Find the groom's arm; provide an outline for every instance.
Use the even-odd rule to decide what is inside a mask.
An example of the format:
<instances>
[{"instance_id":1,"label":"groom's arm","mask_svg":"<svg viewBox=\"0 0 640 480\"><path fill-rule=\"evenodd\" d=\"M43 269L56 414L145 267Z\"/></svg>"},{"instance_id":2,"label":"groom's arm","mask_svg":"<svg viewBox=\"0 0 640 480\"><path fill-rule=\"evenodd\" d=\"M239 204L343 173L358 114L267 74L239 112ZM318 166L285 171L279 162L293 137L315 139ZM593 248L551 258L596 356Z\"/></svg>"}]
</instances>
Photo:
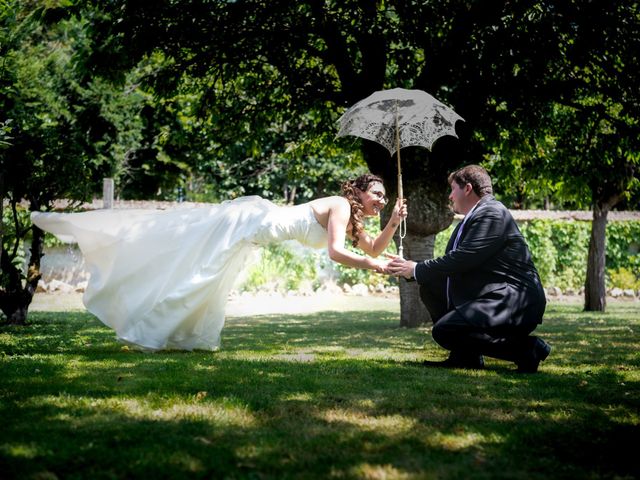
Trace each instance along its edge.
<instances>
[{"instance_id":1,"label":"groom's arm","mask_svg":"<svg viewBox=\"0 0 640 480\"><path fill-rule=\"evenodd\" d=\"M409 280L414 278L414 273L417 263L413 261L404 259L400 257L396 257L390 262L389 262L386 268L386 273L396 276L400 276L405 278Z\"/></svg>"},{"instance_id":2,"label":"groom's arm","mask_svg":"<svg viewBox=\"0 0 640 480\"><path fill-rule=\"evenodd\" d=\"M415 281L420 285L429 284L438 280L438 278L442 275L437 271L429 267L431 260L429 260L418 262L396 258L387 265L386 272L392 275L404 277L408 281Z\"/></svg>"},{"instance_id":3,"label":"groom's arm","mask_svg":"<svg viewBox=\"0 0 640 480\"><path fill-rule=\"evenodd\" d=\"M420 262L416 265L414 275L417 282L422 285L430 282L432 275L450 275L463 273L478 268L497 253L504 245L506 240L505 231L505 222L504 213L498 209L483 208L482 215L477 215L465 225L466 232L457 248L449 251L442 256Z\"/></svg>"}]
</instances>

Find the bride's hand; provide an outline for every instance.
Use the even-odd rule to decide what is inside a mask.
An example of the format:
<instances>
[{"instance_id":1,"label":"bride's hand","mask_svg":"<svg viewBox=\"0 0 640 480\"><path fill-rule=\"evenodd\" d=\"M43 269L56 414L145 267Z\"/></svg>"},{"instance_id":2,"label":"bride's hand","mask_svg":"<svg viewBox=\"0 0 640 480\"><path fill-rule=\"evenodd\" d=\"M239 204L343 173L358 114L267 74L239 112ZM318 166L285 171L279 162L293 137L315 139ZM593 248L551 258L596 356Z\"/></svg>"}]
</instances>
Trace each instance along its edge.
<instances>
[{"instance_id":1,"label":"bride's hand","mask_svg":"<svg viewBox=\"0 0 640 480\"><path fill-rule=\"evenodd\" d=\"M377 260L374 260L373 263L374 263L374 267L373 269L376 273L381 274L389 274L388 270L388 266L389 262L385 262Z\"/></svg>"},{"instance_id":2,"label":"bride's hand","mask_svg":"<svg viewBox=\"0 0 640 480\"><path fill-rule=\"evenodd\" d=\"M414 271L416 264L416 262L410 260L406 260L398 256L388 256L393 259L389 262L388 262L385 269L387 273L396 276L400 276L404 277L408 279L413 278Z\"/></svg>"},{"instance_id":3,"label":"bride's hand","mask_svg":"<svg viewBox=\"0 0 640 480\"><path fill-rule=\"evenodd\" d=\"M408 213L407 209L406 198L402 199L398 198L392 212L390 220L395 223L399 223L402 219L406 218Z\"/></svg>"}]
</instances>

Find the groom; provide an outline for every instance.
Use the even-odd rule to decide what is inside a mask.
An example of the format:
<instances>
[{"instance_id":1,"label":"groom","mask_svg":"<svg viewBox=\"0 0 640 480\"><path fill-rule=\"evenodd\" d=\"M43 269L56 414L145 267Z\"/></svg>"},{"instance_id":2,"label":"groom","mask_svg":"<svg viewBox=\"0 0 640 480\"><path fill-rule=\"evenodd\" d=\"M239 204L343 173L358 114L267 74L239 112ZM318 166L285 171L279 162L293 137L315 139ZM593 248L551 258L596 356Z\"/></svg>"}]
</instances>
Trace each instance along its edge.
<instances>
[{"instance_id":1,"label":"groom","mask_svg":"<svg viewBox=\"0 0 640 480\"><path fill-rule=\"evenodd\" d=\"M486 170L476 165L469 165L451 174L448 180L451 187L450 199L455 212L464 215L464 219L455 228L442 257L417 263L413 261L394 258L387 267L388 273L416 280L420 285L420 295L434 322L432 336L438 344L451 351L449 358L443 362L425 362L425 364L447 367L479 369L484 368L483 355L515 362L520 373L535 373L540 362L547 358L552 348L541 339L530 335L542 320L546 304L545 295L527 245L509 211L493 197L491 180Z\"/></svg>"}]
</instances>

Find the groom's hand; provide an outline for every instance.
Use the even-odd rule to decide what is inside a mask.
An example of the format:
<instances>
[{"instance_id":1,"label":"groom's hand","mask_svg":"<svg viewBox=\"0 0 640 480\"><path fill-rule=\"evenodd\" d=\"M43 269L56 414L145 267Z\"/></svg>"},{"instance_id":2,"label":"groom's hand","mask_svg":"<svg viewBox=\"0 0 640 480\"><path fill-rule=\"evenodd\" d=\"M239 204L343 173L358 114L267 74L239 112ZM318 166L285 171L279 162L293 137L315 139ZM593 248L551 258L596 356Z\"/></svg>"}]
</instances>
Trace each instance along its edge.
<instances>
[{"instance_id":1,"label":"groom's hand","mask_svg":"<svg viewBox=\"0 0 640 480\"><path fill-rule=\"evenodd\" d=\"M408 279L413 278L416 262L409 260L405 260L400 257L396 256L389 256L393 258L388 264L386 270L390 275L400 276L404 277Z\"/></svg>"}]
</instances>

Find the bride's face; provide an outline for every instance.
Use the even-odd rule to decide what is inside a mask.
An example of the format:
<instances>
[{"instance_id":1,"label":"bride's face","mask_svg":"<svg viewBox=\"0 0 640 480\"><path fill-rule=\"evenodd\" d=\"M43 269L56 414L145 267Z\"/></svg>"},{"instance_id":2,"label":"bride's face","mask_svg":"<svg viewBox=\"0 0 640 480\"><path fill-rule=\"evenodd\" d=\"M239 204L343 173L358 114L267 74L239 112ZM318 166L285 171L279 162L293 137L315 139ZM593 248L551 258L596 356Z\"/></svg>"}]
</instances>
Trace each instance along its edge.
<instances>
[{"instance_id":1,"label":"bride's face","mask_svg":"<svg viewBox=\"0 0 640 480\"><path fill-rule=\"evenodd\" d=\"M386 192L384 186L379 182L373 182L369 185L368 189L360 194L360 200L364 208L364 216L377 216L387 203Z\"/></svg>"}]
</instances>

